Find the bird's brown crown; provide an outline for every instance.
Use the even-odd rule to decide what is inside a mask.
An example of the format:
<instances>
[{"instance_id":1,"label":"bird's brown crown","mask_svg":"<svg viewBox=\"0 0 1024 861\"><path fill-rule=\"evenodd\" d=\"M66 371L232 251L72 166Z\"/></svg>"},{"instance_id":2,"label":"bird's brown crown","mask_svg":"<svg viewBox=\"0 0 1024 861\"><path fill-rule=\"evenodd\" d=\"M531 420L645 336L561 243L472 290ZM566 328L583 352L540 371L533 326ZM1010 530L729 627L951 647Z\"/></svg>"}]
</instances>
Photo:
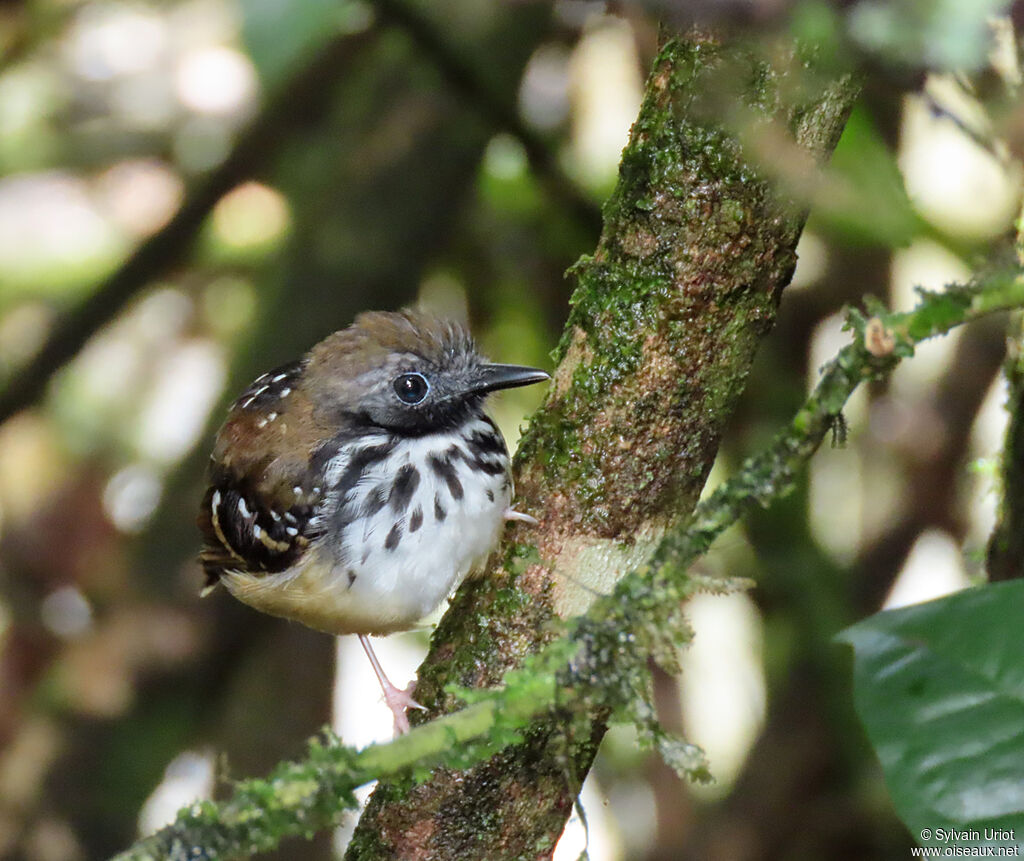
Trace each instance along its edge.
<instances>
[{"instance_id":1,"label":"bird's brown crown","mask_svg":"<svg viewBox=\"0 0 1024 861\"><path fill-rule=\"evenodd\" d=\"M437 319L421 312L409 309L396 312L373 312L361 314L351 326L330 336L312 348L305 360L303 388L313 402L314 417L320 426L376 426L402 433L418 434L454 425L480 409L484 396L477 392L478 378L484 364L469 333L459 324ZM403 376L415 376L426 394L422 400L397 400L394 387Z\"/></svg>"},{"instance_id":2,"label":"bird's brown crown","mask_svg":"<svg viewBox=\"0 0 1024 861\"><path fill-rule=\"evenodd\" d=\"M461 325L412 309L405 309L397 312L367 312L359 315L351 326L331 335L312 348L308 355L307 373L351 380L369 372L375 372L389 367L402 359L413 364L417 358L433 368L459 372L481 361L472 337Z\"/></svg>"}]
</instances>

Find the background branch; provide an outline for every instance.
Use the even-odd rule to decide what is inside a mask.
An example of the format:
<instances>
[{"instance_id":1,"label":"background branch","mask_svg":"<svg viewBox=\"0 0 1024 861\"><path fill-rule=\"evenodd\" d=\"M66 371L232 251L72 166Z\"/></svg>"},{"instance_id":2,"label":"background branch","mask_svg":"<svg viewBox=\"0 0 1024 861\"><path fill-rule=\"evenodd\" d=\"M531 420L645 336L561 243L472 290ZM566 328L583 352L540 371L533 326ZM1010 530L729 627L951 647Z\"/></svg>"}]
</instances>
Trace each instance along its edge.
<instances>
[{"instance_id":1,"label":"background branch","mask_svg":"<svg viewBox=\"0 0 1024 861\"><path fill-rule=\"evenodd\" d=\"M316 122L331 107L335 85L379 36L379 27L355 34L341 34L331 37L304 66L287 80L240 137L225 160L187 194L181 207L165 226L141 243L106 281L95 288L78 306L60 315L39 350L6 384L0 395L0 424L39 399L53 373L73 358L96 331L114 318L136 293L182 260L216 202L238 184L266 169L283 145L292 140L296 128ZM402 29L441 75L453 94L471 104L490 128L508 133L519 140L540 183L590 235L600 231L600 210L560 168L549 144L520 119L513 99L505 98L482 69L457 50L428 18L401 0L375 0L383 24Z\"/></svg>"},{"instance_id":2,"label":"background branch","mask_svg":"<svg viewBox=\"0 0 1024 861\"><path fill-rule=\"evenodd\" d=\"M281 89L238 140L228 156L206 179L186 195L185 202L164 227L141 243L111 276L76 307L59 317L35 356L10 379L0 395L0 424L36 401L42 394L51 376L79 352L89 338L102 326L113 319L133 295L182 260L208 214L221 197L244 180L257 174L292 135L294 127L314 122L331 103L334 85L374 38L372 30L354 35L335 35Z\"/></svg>"},{"instance_id":3,"label":"background branch","mask_svg":"<svg viewBox=\"0 0 1024 861\"><path fill-rule=\"evenodd\" d=\"M523 147L533 174L554 200L559 202L589 235L597 236L601 229L601 210L562 169L550 144L522 120L514 99L503 97L491 83L487 70L459 51L458 47L443 35L440 29L410 3L403 0L373 0L382 22L401 28L428 58L454 93L474 106L484 120L496 131L503 131L518 140Z\"/></svg>"}]
</instances>

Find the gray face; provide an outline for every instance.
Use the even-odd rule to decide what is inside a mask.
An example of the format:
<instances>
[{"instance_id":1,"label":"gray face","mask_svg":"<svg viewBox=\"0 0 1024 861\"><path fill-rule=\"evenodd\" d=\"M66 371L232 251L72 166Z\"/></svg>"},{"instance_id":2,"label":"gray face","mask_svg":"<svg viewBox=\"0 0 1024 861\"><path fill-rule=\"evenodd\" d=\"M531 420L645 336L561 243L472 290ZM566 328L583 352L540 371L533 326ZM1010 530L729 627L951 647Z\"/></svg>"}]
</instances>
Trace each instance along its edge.
<instances>
[{"instance_id":1,"label":"gray face","mask_svg":"<svg viewBox=\"0 0 1024 861\"><path fill-rule=\"evenodd\" d=\"M481 413L486 394L497 389L530 384L548 379L546 372L534 368L487 363L477 352L466 331L450 324L428 323L410 312L395 314L379 312L361 315L356 324L327 338L307 354L305 376L312 403L314 420L326 428L378 427L403 434L416 435L453 428Z\"/></svg>"},{"instance_id":2,"label":"gray face","mask_svg":"<svg viewBox=\"0 0 1024 861\"><path fill-rule=\"evenodd\" d=\"M391 355L384 366L374 372L360 399L359 409L371 423L392 430L414 434L427 432L457 425L481 409L486 393L480 389L484 382L481 370L484 366L476 355L451 356L448 364L439 365L415 354Z\"/></svg>"}]
</instances>

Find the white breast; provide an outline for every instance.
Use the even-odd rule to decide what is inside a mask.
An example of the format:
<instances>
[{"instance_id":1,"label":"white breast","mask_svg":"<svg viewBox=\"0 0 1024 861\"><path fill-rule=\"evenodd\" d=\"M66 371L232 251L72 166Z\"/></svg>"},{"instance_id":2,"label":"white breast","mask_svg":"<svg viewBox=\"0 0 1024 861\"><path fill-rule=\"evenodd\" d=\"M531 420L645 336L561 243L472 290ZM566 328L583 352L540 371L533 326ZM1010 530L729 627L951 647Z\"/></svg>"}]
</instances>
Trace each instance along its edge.
<instances>
[{"instance_id":1,"label":"white breast","mask_svg":"<svg viewBox=\"0 0 1024 861\"><path fill-rule=\"evenodd\" d=\"M320 515L324 535L295 568L247 584L226 582L239 598L268 612L299 619L310 626L334 633L384 633L408 628L439 605L497 543L512 493L505 451L482 451L469 443L474 434L494 434L493 425L481 418L453 432L404 439L384 458L364 469L356 483L341 494L329 495ZM326 483L329 488L345 473L354 451L340 453L327 472ZM486 465L487 471L471 467L473 460Z\"/></svg>"}]
</instances>

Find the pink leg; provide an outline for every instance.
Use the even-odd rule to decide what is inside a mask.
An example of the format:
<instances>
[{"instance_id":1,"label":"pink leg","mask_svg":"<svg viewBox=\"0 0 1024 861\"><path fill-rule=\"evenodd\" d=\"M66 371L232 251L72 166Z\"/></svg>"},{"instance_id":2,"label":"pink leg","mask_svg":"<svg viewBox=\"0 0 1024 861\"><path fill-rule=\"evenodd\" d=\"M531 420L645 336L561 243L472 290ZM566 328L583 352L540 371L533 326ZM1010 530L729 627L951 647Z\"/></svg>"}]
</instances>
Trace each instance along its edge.
<instances>
[{"instance_id":1,"label":"pink leg","mask_svg":"<svg viewBox=\"0 0 1024 861\"><path fill-rule=\"evenodd\" d=\"M405 689L399 689L392 684L385 674L375 653L366 635L358 635L359 640L370 661L374 671L383 690L385 701L393 715L395 737L409 732L410 725L405 714L406 708L415 708L426 710L426 708L412 699L411 693L415 688L415 681L411 682Z\"/></svg>"},{"instance_id":2,"label":"pink leg","mask_svg":"<svg viewBox=\"0 0 1024 861\"><path fill-rule=\"evenodd\" d=\"M530 515L516 511L511 508L507 508L504 513L504 519L507 521L517 521L525 523L531 526L539 526L539 521Z\"/></svg>"}]
</instances>

